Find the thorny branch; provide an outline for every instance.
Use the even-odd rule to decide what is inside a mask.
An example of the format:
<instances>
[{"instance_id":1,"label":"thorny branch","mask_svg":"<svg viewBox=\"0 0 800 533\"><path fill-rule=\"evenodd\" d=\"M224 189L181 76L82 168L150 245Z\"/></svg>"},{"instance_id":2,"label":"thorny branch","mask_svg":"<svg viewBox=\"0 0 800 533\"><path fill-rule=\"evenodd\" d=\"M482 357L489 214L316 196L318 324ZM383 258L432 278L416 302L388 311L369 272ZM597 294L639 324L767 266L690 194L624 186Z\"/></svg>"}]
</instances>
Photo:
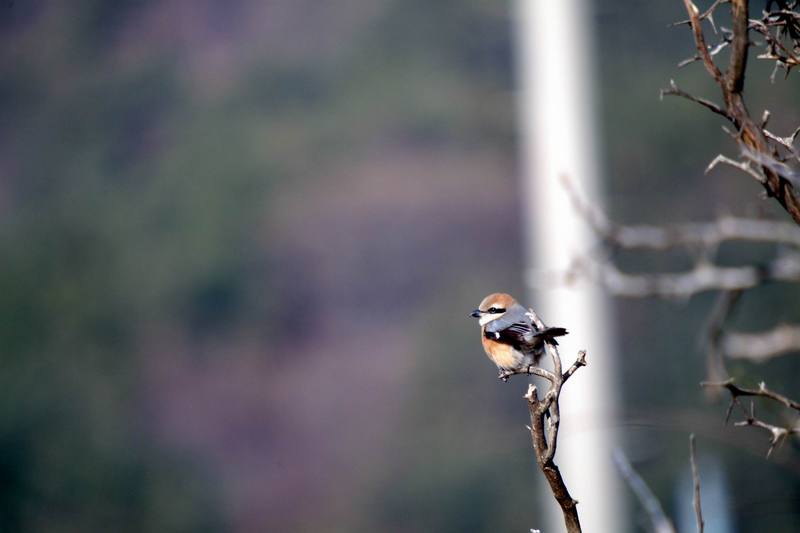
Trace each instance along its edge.
<instances>
[{"instance_id":1,"label":"thorny branch","mask_svg":"<svg viewBox=\"0 0 800 533\"><path fill-rule=\"evenodd\" d=\"M767 388L764 382L760 383L758 389L746 388L740 387L734 383L733 378L720 382L711 382L705 381L700 384L704 387L721 387L726 389L730 392L732 400L728 412L727 420L735 402L741 397L759 397L769 399L781 404L790 409L800 412L800 403Z\"/></svg>"},{"instance_id":2,"label":"thorny branch","mask_svg":"<svg viewBox=\"0 0 800 533\"><path fill-rule=\"evenodd\" d=\"M800 433L800 427L782 427L767 423L755 417L754 406L751 401L750 412L746 419L735 423L734 426L754 426L765 430L770 433L770 446L766 454L768 458L774 449L782 443L788 436Z\"/></svg>"},{"instance_id":3,"label":"thorny branch","mask_svg":"<svg viewBox=\"0 0 800 533\"><path fill-rule=\"evenodd\" d=\"M775 198L796 223L800 225L800 198L795 190L800 184L799 174L785 163L790 157L800 161L793 144L800 128L788 137L780 137L765 130L768 112L759 125L753 120L745 104L742 93L744 85L751 31L765 39L765 52L757 57L775 61L776 68L784 68L787 74L796 66L800 65L800 13L796 12L798 1L770 2L761 19L749 19L749 0L716 0L704 13L690 0L683 0L689 19L676 24L688 24L691 28L696 50L695 56L679 63L679 67L699 60L721 91L723 101L721 105L693 95L681 89L671 80L669 89L662 90L660 94L678 96L699 104L728 120L735 128L733 135L744 160L738 162L720 155L715 158L709 169L721 162L734 166L754 177L764 188L768 196ZM724 4L729 4L733 29L718 32L713 19L714 11ZM721 41L714 47L708 46L702 26L703 20L708 20ZM725 47L730 48L728 66L723 72L714 60L714 56ZM770 10L775 2L778 9Z\"/></svg>"},{"instance_id":4,"label":"thorny branch","mask_svg":"<svg viewBox=\"0 0 800 533\"><path fill-rule=\"evenodd\" d=\"M791 9L781 9L780 4L778 10L766 12L760 20L750 20L750 29L764 37L766 46L764 52L757 57L761 59L774 60L777 68L785 68L787 77L793 67L800 65L800 15L792 9L797 7L797 2L786 3L786 7Z\"/></svg>"},{"instance_id":5,"label":"thorny branch","mask_svg":"<svg viewBox=\"0 0 800 533\"><path fill-rule=\"evenodd\" d=\"M662 89L660 92L660 100L665 96L679 96L699 104L705 107L711 111L724 117L729 120L730 118L729 114L717 104L706 99L694 96L678 87L674 80L670 80L670 87L667 89Z\"/></svg>"},{"instance_id":6,"label":"thorny branch","mask_svg":"<svg viewBox=\"0 0 800 533\"><path fill-rule=\"evenodd\" d=\"M559 469L554 460L557 447L560 418L559 400L563 384L581 367L586 365L585 351L580 351L575 362L563 373L561 359L555 344L545 341L545 350L552 362L553 372L532 366L525 371L507 373L499 377L506 379L513 374L533 374L544 378L548 383L548 389L540 399L536 385L530 384L524 397L528 402L531 423L529 427L536 458L537 464L545 476L552 492L562 511L568 533L579 533L581 528L577 510L577 501L571 497ZM544 329L545 325L534 311L529 309L529 316L538 328Z\"/></svg>"},{"instance_id":7,"label":"thorny branch","mask_svg":"<svg viewBox=\"0 0 800 533\"><path fill-rule=\"evenodd\" d=\"M738 406L745 416L744 420L733 423L736 427L753 426L766 430L770 435L770 446L766 454L768 458L775 448L779 445L789 436L795 434L800 434L800 427L794 425L785 427L772 424L756 417L754 403L751 402L749 411L740 402L740 397L755 397L771 400L795 411L800 412L800 403L767 388L764 382L760 383L758 389L745 388L737 386L732 378L721 382L701 382L701 386L723 388L730 393L731 399L726 413L725 422L729 420L734 408Z\"/></svg>"}]
</instances>

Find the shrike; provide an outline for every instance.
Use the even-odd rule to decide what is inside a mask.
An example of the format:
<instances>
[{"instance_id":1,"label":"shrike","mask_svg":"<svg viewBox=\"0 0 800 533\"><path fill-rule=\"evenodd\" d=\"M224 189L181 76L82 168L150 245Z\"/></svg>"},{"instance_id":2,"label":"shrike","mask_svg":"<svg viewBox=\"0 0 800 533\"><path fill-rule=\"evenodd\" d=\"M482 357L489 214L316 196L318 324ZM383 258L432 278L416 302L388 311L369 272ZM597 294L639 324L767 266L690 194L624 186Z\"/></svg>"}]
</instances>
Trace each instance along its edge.
<instances>
[{"instance_id":1,"label":"shrike","mask_svg":"<svg viewBox=\"0 0 800 533\"><path fill-rule=\"evenodd\" d=\"M560 327L550 327L540 330L533 321L527 310L510 295L503 293L493 293L484 298L477 309L472 312L471 316L479 319L482 345L488 357L498 368L502 378L504 371L523 371L538 364L545 351L544 342L548 341L557 344L555 337L566 335L568 330Z\"/></svg>"}]
</instances>

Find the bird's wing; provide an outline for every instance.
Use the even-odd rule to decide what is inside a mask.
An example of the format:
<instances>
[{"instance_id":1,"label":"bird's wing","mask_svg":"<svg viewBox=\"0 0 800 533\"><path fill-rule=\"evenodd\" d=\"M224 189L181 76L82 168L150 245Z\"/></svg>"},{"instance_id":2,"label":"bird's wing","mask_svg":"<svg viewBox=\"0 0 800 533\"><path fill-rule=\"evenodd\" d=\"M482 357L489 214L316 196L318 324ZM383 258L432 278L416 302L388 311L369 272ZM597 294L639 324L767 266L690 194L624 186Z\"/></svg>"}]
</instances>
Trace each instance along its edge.
<instances>
[{"instance_id":1,"label":"bird's wing","mask_svg":"<svg viewBox=\"0 0 800 533\"><path fill-rule=\"evenodd\" d=\"M538 329L527 314L527 310L519 304L516 304L510 308L500 317L486 324L485 331L485 336L492 339L514 345L518 345L531 343L534 339Z\"/></svg>"}]
</instances>

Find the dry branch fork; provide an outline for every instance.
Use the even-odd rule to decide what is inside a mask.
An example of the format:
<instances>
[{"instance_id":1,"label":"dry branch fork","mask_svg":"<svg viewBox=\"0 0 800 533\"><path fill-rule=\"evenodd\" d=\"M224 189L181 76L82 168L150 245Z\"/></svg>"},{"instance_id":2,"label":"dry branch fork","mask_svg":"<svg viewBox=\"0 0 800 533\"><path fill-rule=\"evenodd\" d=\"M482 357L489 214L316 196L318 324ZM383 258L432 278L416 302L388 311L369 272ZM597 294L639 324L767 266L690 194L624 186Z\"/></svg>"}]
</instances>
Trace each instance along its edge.
<instances>
[{"instance_id":1,"label":"dry branch fork","mask_svg":"<svg viewBox=\"0 0 800 533\"><path fill-rule=\"evenodd\" d=\"M568 490L558 467L554 461L557 445L560 417L559 400L563 384L581 367L586 365L586 351L580 351L575 361L567 370L562 372L562 363L556 345L546 341L545 350L553 364L553 372L534 366L514 371L507 371L501 374L500 378L506 380L512 375L521 374L531 374L539 376L548 382L548 389L541 398L536 385L530 384L524 397L528 403L531 422L529 426L537 464L543 473L554 496L562 511L568 533L581 533L581 528L577 510L577 501L573 499ZM539 329L544 329L545 325L534 311L528 309L529 316Z\"/></svg>"}]
</instances>

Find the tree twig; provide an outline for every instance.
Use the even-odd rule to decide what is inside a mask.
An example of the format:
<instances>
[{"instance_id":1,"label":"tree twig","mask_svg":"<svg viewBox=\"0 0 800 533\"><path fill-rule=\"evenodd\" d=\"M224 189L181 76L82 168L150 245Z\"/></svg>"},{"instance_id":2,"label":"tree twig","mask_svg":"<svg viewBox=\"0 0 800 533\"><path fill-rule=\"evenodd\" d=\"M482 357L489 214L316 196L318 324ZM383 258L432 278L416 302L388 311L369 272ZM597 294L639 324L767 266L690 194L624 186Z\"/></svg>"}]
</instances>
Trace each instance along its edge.
<instances>
[{"instance_id":1,"label":"tree twig","mask_svg":"<svg viewBox=\"0 0 800 533\"><path fill-rule=\"evenodd\" d=\"M746 388L740 387L735 384L733 378L719 382L711 382L705 381L700 384L703 387L721 387L727 389L731 395L733 401L740 397L759 397L772 400L789 408L800 412L800 403L774 391L767 388L764 382L759 383L758 389Z\"/></svg>"},{"instance_id":2,"label":"tree twig","mask_svg":"<svg viewBox=\"0 0 800 533\"><path fill-rule=\"evenodd\" d=\"M704 527L704 521L702 516L699 472L697 467L695 453L695 437L693 433L689 437L689 446L692 475L694 488L693 503L696 519L697 529L698 533L703 533Z\"/></svg>"},{"instance_id":3,"label":"tree twig","mask_svg":"<svg viewBox=\"0 0 800 533\"><path fill-rule=\"evenodd\" d=\"M735 309L743 293L742 289L720 292L711 313L705 331L705 348L707 355L707 381L720 381L728 378L728 373L724 361L724 353L721 344L725 324ZM715 392L715 389L708 389Z\"/></svg>"},{"instance_id":4,"label":"tree twig","mask_svg":"<svg viewBox=\"0 0 800 533\"><path fill-rule=\"evenodd\" d=\"M750 166L750 161L736 161L721 154L718 154L709 164L705 170L706 175L715 168L718 164L723 163L738 169L752 176L755 180L763 185L767 179L764 176Z\"/></svg>"},{"instance_id":5,"label":"tree twig","mask_svg":"<svg viewBox=\"0 0 800 533\"><path fill-rule=\"evenodd\" d=\"M535 375L543 378L552 383L555 379L554 374L543 368L531 365L526 368L501 370L498 375L501 380L506 381L513 375Z\"/></svg>"},{"instance_id":6,"label":"tree twig","mask_svg":"<svg viewBox=\"0 0 800 533\"><path fill-rule=\"evenodd\" d=\"M752 401L748 412L738 399L742 397L758 397L771 400L796 411L800 411L800 403L767 388L764 382L760 383L758 389L743 388L735 385L733 378L720 382L701 382L702 387L722 387L729 391L731 398L726 414L725 420L726 424L735 406L739 406L743 412L746 418L733 424L738 427L751 426L766 430L770 435L770 446L766 454L768 459L775 448L789 436L795 434L800 434L800 428L795 425L784 427L769 423L756 417L754 405Z\"/></svg>"},{"instance_id":7,"label":"tree twig","mask_svg":"<svg viewBox=\"0 0 800 533\"><path fill-rule=\"evenodd\" d=\"M720 70L714 63L705 40L700 22L698 10L691 0L683 0L685 7L690 18L690 25L693 32L697 51L703 62L704 66L711 76L719 83L723 81L723 76Z\"/></svg>"},{"instance_id":8,"label":"tree twig","mask_svg":"<svg viewBox=\"0 0 800 533\"><path fill-rule=\"evenodd\" d=\"M568 380L580 367L586 366L586 350L580 350L574 363L564 372L563 376L563 380L562 384Z\"/></svg>"},{"instance_id":9,"label":"tree twig","mask_svg":"<svg viewBox=\"0 0 800 533\"><path fill-rule=\"evenodd\" d=\"M615 449L613 453L613 458L616 466L623 478L627 483L642 506L652 525L652 529L654 533L675 533L674 526L666 516L659 501L649 487L641 477L635 470L626 456L621 449Z\"/></svg>"},{"instance_id":10,"label":"tree twig","mask_svg":"<svg viewBox=\"0 0 800 533\"><path fill-rule=\"evenodd\" d=\"M670 89L661 89L660 94L661 100L665 96L678 96L689 100L705 107L711 111L722 116L730 121L731 119L730 115L725 110L715 103L703 98L696 97L693 95L681 89L675 84L674 80L670 80Z\"/></svg>"},{"instance_id":11,"label":"tree twig","mask_svg":"<svg viewBox=\"0 0 800 533\"><path fill-rule=\"evenodd\" d=\"M735 240L781 244L800 248L800 229L796 224L773 220L762 220L740 217L724 216L712 221L688 223L668 226L640 225L625 225L612 222L602 213L594 209L583 199L570 179L562 175L561 181L575 210L587 223L595 233L611 246L627 249L640 249L663 250L671 248L704 246L709 248L718 246L726 241ZM740 164L732 160L731 164Z\"/></svg>"},{"instance_id":12,"label":"tree twig","mask_svg":"<svg viewBox=\"0 0 800 533\"><path fill-rule=\"evenodd\" d=\"M753 404L751 401L750 411L745 420L733 423L736 427L749 426L757 427L767 431L770 435L770 446L765 456L769 458L774 450L790 435L800 433L800 427L785 427L777 426L756 418Z\"/></svg>"}]
</instances>

